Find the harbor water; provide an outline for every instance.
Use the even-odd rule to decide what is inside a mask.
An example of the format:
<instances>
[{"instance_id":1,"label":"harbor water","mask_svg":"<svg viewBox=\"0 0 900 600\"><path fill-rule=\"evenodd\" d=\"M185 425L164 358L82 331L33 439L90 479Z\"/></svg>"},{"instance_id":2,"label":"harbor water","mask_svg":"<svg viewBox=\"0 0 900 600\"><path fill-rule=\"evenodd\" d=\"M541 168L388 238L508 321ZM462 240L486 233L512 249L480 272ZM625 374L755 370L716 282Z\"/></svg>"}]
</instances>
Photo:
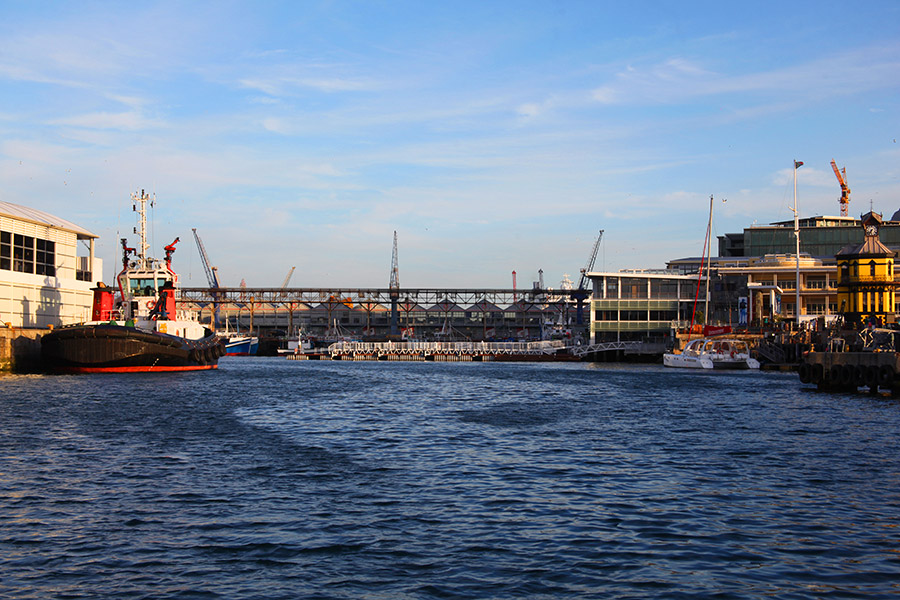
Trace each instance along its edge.
<instances>
[{"instance_id":1,"label":"harbor water","mask_svg":"<svg viewBox=\"0 0 900 600\"><path fill-rule=\"evenodd\" d=\"M12 599L403 598L885 598L900 593L900 400L865 394L828 394L802 388L795 373L704 373L645 365L587 364L292 362L281 358L226 358L217 372L136 375L10 376L0 377L0 597Z\"/></svg>"}]
</instances>

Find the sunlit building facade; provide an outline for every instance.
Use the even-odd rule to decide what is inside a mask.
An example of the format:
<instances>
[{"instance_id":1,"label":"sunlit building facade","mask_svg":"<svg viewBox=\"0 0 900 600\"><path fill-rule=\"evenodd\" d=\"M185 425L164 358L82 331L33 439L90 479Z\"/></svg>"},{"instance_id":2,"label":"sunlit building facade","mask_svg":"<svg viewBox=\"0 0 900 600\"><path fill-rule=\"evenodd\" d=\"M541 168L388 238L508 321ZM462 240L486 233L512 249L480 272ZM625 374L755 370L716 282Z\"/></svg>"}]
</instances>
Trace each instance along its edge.
<instances>
[{"instance_id":1,"label":"sunlit building facade","mask_svg":"<svg viewBox=\"0 0 900 600\"><path fill-rule=\"evenodd\" d=\"M698 293L705 294L705 289L698 292L698 277L694 275L684 275L671 271L630 270L615 272L593 272L587 274L592 282L590 342L642 340L652 339L661 340L670 336L675 324L690 324L692 317L698 317L694 312L695 299ZM702 314L698 321L702 322Z\"/></svg>"},{"instance_id":2,"label":"sunlit building facade","mask_svg":"<svg viewBox=\"0 0 900 600\"><path fill-rule=\"evenodd\" d=\"M0 202L0 322L9 327L43 328L74 323L89 319L92 302L91 286L102 279L102 261L93 254L96 235L70 222L41 211L7 202Z\"/></svg>"},{"instance_id":3,"label":"sunlit building facade","mask_svg":"<svg viewBox=\"0 0 900 600\"><path fill-rule=\"evenodd\" d=\"M838 287L837 300L840 311L848 321L881 324L894 321L895 307L895 293L894 252L881 242L879 234L882 225L881 216L871 211L862 217L862 222L864 229L863 241L846 247L837 253Z\"/></svg>"}]
</instances>

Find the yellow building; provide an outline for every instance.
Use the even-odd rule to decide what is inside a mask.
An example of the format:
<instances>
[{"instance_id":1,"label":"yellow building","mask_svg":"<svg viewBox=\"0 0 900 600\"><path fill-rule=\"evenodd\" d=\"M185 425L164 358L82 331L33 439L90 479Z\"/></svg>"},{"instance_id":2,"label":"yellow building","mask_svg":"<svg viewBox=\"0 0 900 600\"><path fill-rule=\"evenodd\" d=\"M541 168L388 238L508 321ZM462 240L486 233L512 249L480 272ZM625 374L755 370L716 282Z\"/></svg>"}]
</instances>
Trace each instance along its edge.
<instances>
[{"instance_id":1,"label":"yellow building","mask_svg":"<svg viewBox=\"0 0 900 600\"><path fill-rule=\"evenodd\" d=\"M849 323L875 321L882 323L894 320L895 295L894 268L894 253L880 241L879 232L882 222L881 215L870 211L860 219L864 229L864 239L862 243L848 246L839 251L836 256L838 269L838 309Z\"/></svg>"}]
</instances>

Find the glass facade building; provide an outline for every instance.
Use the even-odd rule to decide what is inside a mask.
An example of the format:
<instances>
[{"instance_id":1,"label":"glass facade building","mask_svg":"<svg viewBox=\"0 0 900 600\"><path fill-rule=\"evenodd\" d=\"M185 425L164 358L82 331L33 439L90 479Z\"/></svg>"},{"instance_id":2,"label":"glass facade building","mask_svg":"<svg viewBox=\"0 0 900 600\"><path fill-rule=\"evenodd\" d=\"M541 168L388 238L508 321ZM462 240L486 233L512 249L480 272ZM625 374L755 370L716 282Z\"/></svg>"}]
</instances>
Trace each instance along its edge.
<instances>
[{"instance_id":1,"label":"glass facade building","mask_svg":"<svg viewBox=\"0 0 900 600\"><path fill-rule=\"evenodd\" d=\"M697 290L698 279L696 275L683 275L673 271L628 271L615 272L596 272L587 274L592 282L591 319L590 342L642 340L655 339L661 341L670 335L674 325L679 323L690 324Z\"/></svg>"}]
</instances>

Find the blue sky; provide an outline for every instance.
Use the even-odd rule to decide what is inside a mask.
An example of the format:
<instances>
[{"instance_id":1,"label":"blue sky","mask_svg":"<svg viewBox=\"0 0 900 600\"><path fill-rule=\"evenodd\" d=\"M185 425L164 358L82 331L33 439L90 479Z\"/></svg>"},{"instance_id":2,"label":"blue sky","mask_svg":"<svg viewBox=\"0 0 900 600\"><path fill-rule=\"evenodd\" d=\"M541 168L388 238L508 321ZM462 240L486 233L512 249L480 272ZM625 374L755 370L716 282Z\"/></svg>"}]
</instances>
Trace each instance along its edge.
<instances>
[{"instance_id":1,"label":"blue sky","mask_svg":"<svg viewBox=\"0 0 900 600\"><path fill-rule=\"evenodd\" d=\"M889 218L900 206L900 2L843 2L531 2L17 2L0 0L0 199L53 213L98 233L108 281L118 260L118 241L134 224L129 195L142 187L157 194L152 242L155 252L180 235L175 264L184 286L206 285L191 230L196 227L225 285L279 286L293 265L292 286L388 287L393 231L397 229L402 287L511 287L511 271L517 270L519 287L529 287L541 268L550 287L584 267L599 229L605 230L596 269L661 268L667 259L701 254L710 196L715 195L714 234L792 218L791 160L805 161L798 174L800 215L838 214L840 190L829 161L847 169L853 216L873 208Z\"/></svg>"}]
</instances>

